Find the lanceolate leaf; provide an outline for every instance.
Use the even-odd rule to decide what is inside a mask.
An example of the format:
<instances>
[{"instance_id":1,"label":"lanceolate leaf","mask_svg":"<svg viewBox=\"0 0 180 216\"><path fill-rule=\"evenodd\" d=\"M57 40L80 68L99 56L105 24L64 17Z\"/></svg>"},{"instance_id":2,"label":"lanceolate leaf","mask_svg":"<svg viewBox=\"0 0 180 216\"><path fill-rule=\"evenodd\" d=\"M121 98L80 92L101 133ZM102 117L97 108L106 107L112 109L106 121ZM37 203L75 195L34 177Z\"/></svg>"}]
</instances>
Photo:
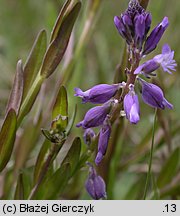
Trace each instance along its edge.
<instances>
[{"instance_id":1,"label":"lanceolate leaf","mask_svg":"<svg viewBox=\"0 0 180 216\"><path fill-rule=\"evenodd\" d=\"M34 197L34 199L57 199L60 194L65 187L68 182L69 177L70 173L70 168L69 164L66 164L57 169L55 173L54 173L42 182L36 193Z\"/></svg>"},{"instance_id":2,"label":"lanceolate leaf","mask_svg":"<svg viewBox=\"0 0 180 216\"><path fill-rule=\"evenodd\" d=\"M23 90L23 83L24 85L23 78L23 73L22 62L20 59L17 64L16 73L12 89L8 103L6 110L6 112L7 114L10 109L14 109L16 113L17 116L18 114L22 98Z\"/></svg>"},{"instance_id":3,"label":"lanceolate leaf","mask_svg":"<svg viewBox=\"0 0 180 216\"><path fill-rule=\"evenodd\" d=\"M67 0L63 6L56 21L51 34L51 38L50 42L51 42L56 38L62 23L63 19L64 16L67 11L68 7L72 1L73 0Z\"/></svg>"},{"instance_id":4,"label":"lanceolate leaf","mask_svg":"<svg viewBox=\"0 0 180 216\"><path fill-rule=\"evenodd\" d=\"M68 182L68 180L70 173L70 168L69 164L64 164L66 165L61 166L48 180L44 186L46 186L43 188L47 188L45 190L44 199L56 199L58 195L62 192Z\"/></svg>"},{"instance_id":5,"label":"lanceolate leaf","mask_svg":"<svg viewBox=\"0 0 180 216\"><path fill-rule=\"evenodd\" d=\"M52 119L54 120L56 118L58 119L54 121L53 124L54 125L58 128L63 130L67 127L68 121L68 105L67 92L65 87L63 86L61 86L58 93L53 109L52 114Z\"/></svg>"},{"instance_id":6,"label":"lanceolate leaf","mask_svg":"<svg viewBox=\"0 0 180 216\"><path fill-rule=\"evenodd\" d=\"M80 10L81 6L81 2L77 2L72 8L68 14L64 17L60 27L58 29L57 35L54 40L53 40L49 46L44 58L41 70L41 75L46 78L50 76L54 71L60 62L66 50L73 27Z\"/></svg>"},{"instance_id":7,"label":"lanceolate leaf","mask_svg":"<svg viewBox=\"0 0 180 216\"><path fill-rule=\"evenodd\" d=\"M49 153L51 146L52 145L50 141L46 139L43 144L38 155L37 160L35 165L34 174L34 184L36 183L39 177L39 175L41 171L41 169L44 163L48 153Z\"/></svg>"},{"instance_id":8,"label":"lanceolate leaf","mask_svg":"<svg viewBox=\"0 0 180 216\"><path fill-rule=\"evenodd\" d=\"M64 160L63 159L63 164L67 164L66 163L70 164L71 170L71 175L72 173L75 169L79 161L81 149L81 141L79 137L76 137L73 142Z\"/></svg>"},{"instance_id":9,"label":"lanceolate leaf","mask_svg":"<svg viewBox=\"0 0 180 216\"><path fill-rule=\"evenodd\" d=\"M42 63L43 58L46 50L47 44L47 37L46 32L45 30L41 30L36 39L28 57L24 67L24 86L23 101L28 91L36 77Z\"/></svg>"},{"instance_id":10,"label":"lanceolate leaf","mask_svg":"<svg viewBox=\"0 0 180 216\"><path fill-rule=\"evenodd\" d=\"M16 128L17 120L15 111L12 109L10 109L8 113L2 126L2 128L0 134L0 171L2 171L6 166L9 160L13 149L16 133Z\"/></svg>"},{"instance_id":11,"label":"lanceolate leaf","mask_svg":"<svg viewBox=\"0 0 180 216\"><path fill-rule=\"evenodd\" d=\"M15 159L14 166L14 170L17 171L23 168L25 165L30 154L32 150L37 144L37 143L39 136L40 126L41 122L41 118L40 117L36 123L35 122L31 120L27 122L21 135L22 136L19 136L17 141L16 144ZM28 137L27 135L28 133Z\"/></svg>"},{"instance_id":12,"label":"lanceolate leaf","mask_svg":"<svg viewBox=\"0 0 180 216\"><path fill-rule=\"evenodd\" d=\"M161 171L157 180L157 185L159 188L163 188L166 184L170 183L170 182L175 175L179 167L180 163L180 148L175 149L174 151L169 158L163 167Z\"/></svg>"}]
</instances>

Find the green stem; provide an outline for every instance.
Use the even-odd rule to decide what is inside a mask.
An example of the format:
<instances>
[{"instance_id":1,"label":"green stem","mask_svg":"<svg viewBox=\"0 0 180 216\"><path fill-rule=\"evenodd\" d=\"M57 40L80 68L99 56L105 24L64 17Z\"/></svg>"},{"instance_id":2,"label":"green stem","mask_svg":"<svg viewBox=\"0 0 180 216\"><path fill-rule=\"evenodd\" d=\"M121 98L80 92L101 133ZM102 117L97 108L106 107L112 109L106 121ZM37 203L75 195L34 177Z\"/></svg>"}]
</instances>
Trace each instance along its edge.
<instances>
[{"instance_id":1,"label":"green stem","mask_svg":"<svg viewBox=\"0 0 180 216\"><path fill-rule=\"evenodd\" d=\"M151 174L152 161L153 153L154 144L155 130L156 119L157 113L157 109L155 109L154 119L152 133L152 142L150 152L149 164L148 171L146 179L145 188L143 197L144 201L146 199L147 191L149 183L149 181Z\"/></svg>"},{"instance_id":2,"label":"green stem","mask_svg":"<svg viewBox=\"0 0 180 216\"><path fill-rule=\"evenodd\" d=\"M21 108L18 116L17 125L18 128L21 123L21 122L26 114L29 112L36 97L44 80L44 77L41 76L40 73L39 73L33 83L26 97L21 106Z\"/></svg>"}]
</instances>

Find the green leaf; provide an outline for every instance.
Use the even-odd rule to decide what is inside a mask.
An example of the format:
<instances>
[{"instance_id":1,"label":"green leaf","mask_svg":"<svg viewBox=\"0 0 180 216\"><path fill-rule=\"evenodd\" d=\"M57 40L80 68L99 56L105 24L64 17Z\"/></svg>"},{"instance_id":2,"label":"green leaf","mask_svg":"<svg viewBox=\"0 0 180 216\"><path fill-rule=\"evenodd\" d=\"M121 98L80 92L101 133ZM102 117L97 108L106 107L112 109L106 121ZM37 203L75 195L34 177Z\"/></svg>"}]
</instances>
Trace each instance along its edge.
<instances>
[{"instance_id":1,"label":"green leaf","mask_svg":"<svg viewBox=\"0 0 180 216\"><path fill-rule=\"evenodd\" d=\"M17 200L23 200L24 198L24 186L23 179L23 175L24 174L20 173L18 179L16 188L15 193L14 199Z\"/></svg>"},{"instance_id":2,"label":"green leaf","mask_svg":"<svg viewBox=\"0 0 180 216\"><path fill-rule=\"evenodd\" d=\"M37 120L36 124L33 120L28 121L24 128L23 133L22 131L21 136L19 136L17 141L16 144L15 159L14 168L15 172L24 167L30 154L33 149L37 144L39 137L39 133L41 121L41 117ZM28 133L28 137L27 135Z\"/></svg>"},{"instance_id":3,"label":"green leaf","mask_svg":"<svg viewBox=\"0 0 180 216\"><path fill-rule=\"evenodd\" d=\"M53 122L52 124L53 128L57 128L61 131L65 130L66 126L67 128L68 120L68 105L67 92L65 87L63 86L61 86L58 93L56 100L53 107L52 116Z\"/></svg>"},{"instance_id":4,"label":"green leaf","mask_svg":"<svg viewBox=\"0 0 180 216\"><path fill-rule=\"evenodd\" d=\"M63 6L58 16L54 26L51 34L51 38L50 42L52 42L57 36L62 23L63 19L64 16L67 11L68 7L72 1L73 0L67 0Z\"/></svg>"},{"instance_id":5,"label":"green leaf","mask_svg":"<svg viewBox=\"0 0 180 216\"><path fill-rule=\"evenodd\" d=\"M39 177L39 173L40 175L41 169L42 167L45 162L47 156L50 150L51 146L52 145L50 141L46 139L43 144L38 155L34 170L34 184L36 183Z\"/></svg>"},{"instance_id":6,"label":"green leaf","mask_svg":"<svg viewBox=\"0 0 180 216\"><path fill-rule=\"evenodd\" d=\"M180 148L176 148L178 149L175 149L173 153L170 156L168 160L167 160L160 173L157 180L157 185L159 188L163 188L167 183L171 183L170 182L175 175L179 167L180 161Z\"/></svg>"},{"instance_id":7,"label":"green leaf","mask_svg":"<svg viewBox=\"0 0 180 216\"><path fill-rule=\"evenodd\" d=\"M57 197L63 190L68 182L69 175L70 173L70 165L68 164L64 164L66 165L63 165L50 177L46 183L43 188L46 188L45 193L43 198L46 199L53 199L57 198Z\"/></svg>"},{"instance_id":8,"label":"green leaf","mask_svg":"<svg viewBox=\"0 0 180 216\"><path fill-rule=\"evenodd\" d=\"M66 128L66 135L68 136L71 130L74 123L77 111L77 104L76 104L71 118L69 122L68 123L67 127Z\"/></svg>"},{"instance_id":9,"label":"green leaf","mask_svg":"<svg viewBox=\"0 0 180 216\"><path fill-rule=\"evenodd\" d=\"M31 87L29 91L28 92L28 93L21 106L20 111L18 116L18 120L17 125L19 126L24 117L29 113L35 101L40 90L42 84L44 80L43 77L40 76L40 74L38 74Z\"/></svg>"},{"instance_id":10,"label":"green leaf","mask_svg":"<svg viewBox=\"0 0 180 216\"><path fill-rule=\"evenodd\" d=\"M62 164L66 164L66 163L70 164L71 171L71 175L73 173L77 166L79 161L81 149L81 141L79 137L76 137L72 143L72 144L65 158L62 163Z\"/></svg>"},{"instance_id":11,"label":"green leaf","mask_svg":"<svg viewBox=\"0 0 180 216\"><path fill-rule=\"evenodd\" d=\"M54 72L56 68L59 64L66 50L70 37L74 24L79 13L81 7L81 3L78 1L72 8L66 16L65 15L60 26L58 26L58 32L54 31L57 33L52 37L55 37L54 39L49 46L44 58L41 70L41 75L46 78L47 78Z\"/></svg>"},{"instance_id":12,"label":"green leaf","mask_svg":"<svg viewBox=\"0 0 180 216\"><path fill-rule=\"evenodd\" d=\"M11 156L13 148L16 135L16 130L17 120L15 110L11 109L10 109L6 117L2 126L2 128L0 132L0 171L2 171L6 166Z\"/></svg>"},{"instance_id":13,"label":"green leaf","mask_svg":"<svg viewBox=\"0 0 180 216\"><path fill-rule=\"evenodd\" d=\"M44 179L44 180L39 187L33 199L57 199L58 197L65 187L65 186L68 182L70 172L70 168L69 164L65 164L58 169L51 175Z\"/></svg>"},{"instance_id":14,"label":"green leaf","mask_svg":"<svg viewBox=\"0 0 180 216\"><path fill-rule=\"evenodd\" d=\"M32 85L33 81L34 81L36 76L40 69L44 55L46 50L47 44L47 35L45 30L41 30L36 39L31 50L24 67L24 84L23 101L28 91Z\"/></svg>"},{"instance_id":15,"label":"green leaf","mask_svg":"<svg viewBox=\"0 0 180 216\"><path fill-rule=\"evenodd\" d=\"M7 114L10 109L14 109L16 113L17 116L18 114L21 103L23 92L23 83L24 83L23 79L23 75L22 60L19 60L17 64L16 73L13 85L9 99L6 110L6 112Z\"/></svg>"}]
</instances>

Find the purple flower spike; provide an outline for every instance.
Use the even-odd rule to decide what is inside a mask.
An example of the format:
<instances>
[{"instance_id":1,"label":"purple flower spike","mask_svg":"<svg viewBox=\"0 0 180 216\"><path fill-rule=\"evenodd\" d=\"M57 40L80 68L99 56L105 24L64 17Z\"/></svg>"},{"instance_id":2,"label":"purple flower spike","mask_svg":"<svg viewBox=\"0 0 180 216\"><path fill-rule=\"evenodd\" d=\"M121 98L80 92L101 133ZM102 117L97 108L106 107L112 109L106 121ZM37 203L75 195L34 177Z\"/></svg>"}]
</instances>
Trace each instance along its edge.
<instances>
[{"instance_id":1,"label":"purple flower spike","mask_svg":"<svg viewBox=\"0 0 180 216\"><path fill-rule=\"evenodd\" d=\"M96 165L100 165L99 164L103 158L106 153L107 148L111 132L111 128L108 118L104 121L104 122L103 126L100 131L99 139L98 144L98 151L95 161Z\"/></svg>"},{"instance_id":2,"label":"purple flower spike","mask_svg":"<svg viewBox=\"0 0 180 216\"><path fill-rule=\"evenodd\" d=\"M87 191L93 199L98 200L104 198L106 198L106 188L105 183L101 176L97 175L96 171L92 165L90 165L89 176L85 184L86 189Z\"/></svg>"},{"instance_id":3,"label":"purple flower spike","mask_svg":"<svg viewBox=\"0 0 180 216\"><path fill-rule=\"evenodd\" d=\"M162 36L164 32L168 26L169 24L168 17L164 17L164 18L161 23L156 26L151 33L147 39L145 43L144 48L143 54L146 55L151 52L155 49Z\"/></svg>"},{"instance_id":4,"label":"purple flower spike","mask_svg":"<svg viewBox=\"0 0 180 216\"><path fill-rule=\"evenodd\" d=\"M174 51L171 51L171 49L168 44L165 44L162 49L162 54L160 54L156 56L152 59L155 59L153 60L160 64L162 68L165 71L163 72L167 72L171 74L173 73L170 71L174 71L176 70L175 68L177 65L176 61L172 58L174 58Z\"/></svg>"},{"instance_id":5,"label":"purple flower spike","mask_svg":"<svg viewBox=\"0 0 180 216\"><path fill-rule=\"evenodd\" d=\"M152 59L148 61L139 66L134 72L134 74L142 74L146 76L147 77L149 77L149 75L156 75L151 73L156 70L160 67L160 64L156 61L153 59Z\"/></svg>"},{"instance_id":6,"label":"purple flower spike","mask_svg":"<svg viewBox=\"0 0 180 216\"><path fill-rule=\"evenodd\" d=\"M90 128L89 128L85 130L83 137L84 138L84 142L88 145L90 145L92 141L92 140L96 135L94 131Z\"/></svg>"},{"instance_id":7,"label":"purple flower spike","mask_svg":"<svg viewBox=\"0 0 180 216\"><path fill-rule=\"evenodd\" d=\"M111 104L111 102L109 102L101 106L97 106L90 109L86 114L83 121L80 122L75 126L80 127L81 127L85 129L93 127L96 127L102 125L107 115L110 110Z\"/></svg>"},{"instance_id":8,"label":"purple flower spike","mask_svg":"<svg viewBox=\"0 0 180 216\"><path fill-rule=\"evenodd\" d=\"M76 88L74 89L76 93L75 94L74 96L77 96L82 98L82 102L84 103L89 102L96 104L104 103L108 101L110 99L115 95L119 88L120 84L115 84L111 85L105 84L99 84L84 92L79 88Z\"/></svg>"},{"instance_id":9,"label":"purple flower spike","mask_svg":"<svg viewBox=\"0 0 180 216\"><path fill-rule=\"evenodd\" d=\"M164 108L167 107L169 109L173 109L173 105L168 102L164 97L163 91L156 85L148 83L142 79L138 78L142 86L142 98L145 103L154 108L166 109Z\"/></svg>"},{"instance_id":10,"label":"purple flower spike","mask_svg":"<svg viewBox=\"0 0 180 216\"><path fill-rule=\"evenodd\" d=\"M130 86L130 90L128 94L125 96L123 104L124 106L124 110L126 114L126 118L131 122L129 123L136 124L139 122L140 118L140 111L138 97L135 93L134 91L134 87L132 86Z\"/></svg>"}]
</instances>

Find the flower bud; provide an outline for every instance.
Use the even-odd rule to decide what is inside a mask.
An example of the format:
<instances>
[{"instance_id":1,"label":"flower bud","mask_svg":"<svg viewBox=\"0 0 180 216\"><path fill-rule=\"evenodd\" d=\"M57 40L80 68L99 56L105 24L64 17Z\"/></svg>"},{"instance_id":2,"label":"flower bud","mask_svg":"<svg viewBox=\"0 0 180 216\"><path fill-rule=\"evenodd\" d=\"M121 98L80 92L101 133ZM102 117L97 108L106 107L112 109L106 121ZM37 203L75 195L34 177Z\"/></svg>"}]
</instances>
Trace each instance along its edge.
<instances>
[{"instance_id":1,"label":"flower bud","mask_svg":"<svg viewBox=\"0 0 180 216\"><path fill-rule=\"evenodd\" d=\"M87 128L96 127L102 125L106 117L110 110L111 104L111 102L107 102L107 103L101 106L97 106L90 109L86 114L83 121L80 122L75 126L80 127L82 126L82 128L87 129Z\"/></svg>"},{"instance_id":2,"label":"flower bud","mask_svg":"<svg viewBox=\"0 0 180 216\"><path fill-rule=\"evenodd\" d=\"M88 145L90 145L92 141L92 140L95 136L95 132L90 128L89 128L84 131L83 139L84 137L84 142Z\"/></svg>"},{"instance_id":3,"label":"flower bud","mask_svg":"<svg viewBox=\"0 0 180 216\"><path fill-rule=\"evenodd\" d=\"M134 88L131 84L130 88L129 93L125 95L123 103L124 107L124 110L126 114L126 118L131 122L129 123L136 124L139 122L140 118L140 111L138 97L135 93L134 90Z\"/></svg>"},{"instance_id":4,"label":"flower bud","mask_svg":"<svg viewBox=\"0 0 180 216\"><path fill-rule=\"evenodd\" d=\"M147 39L145 43L144 48L143 54L146 55L151 52L155 49L162 36L164 32L168 26L169 24L168 17L164 17L164 18L161 23L156 26L151 33Z\"/></svg>"},{"instance_id":5,"label":"flower bud","mask_svg":"<svg viewBox=\"0 0 180 216\"><path fill-rule=\"evenodd\" d=\"M75 94L74 96L77 96L82 98L83 103L90 102L95 104L98 103L98 104L107 102L110 99L115 95L121 85L122 84L114 84L110 85L106 84L99 84L84 92L79 88L76 88L74 89L76 93Z\"/></svg>"},{"instance_id":6,"label":"flower bud","mask_svg":"<svg viewBox=\"0 0 180 216\"><path fill-rule=\"evenodd\" d=\"M135 20L134 18L135 26L135 41L136 45L140 50L142 47L142 46L145 36L145 19L144 15L140 14L142 15L136 15Z\"/></svg>"},{"instance_id":7,"label":"flower bud","mask_svg":"<svg viewBox=\"0 0 180 216\"><path fill-rule=\"evenodd\" d=\"M93 199L98 200L104 198L106 198L106 188L105 183L101 176L97 175L96 171L92 165L90 165L89 174L89 176L85 184L86 189L87 191Z\"/></svg>"},{"instance_id":8,"label":"flower bud","mask_svg":"<svg viewBox=\"0 0 180 216\"><path fill-rule=\"evenodd\" d=\"M101 161L106 153L107 148L111 132L111 126L109 122L109 121L108 117L104 122L102 127L100 131L98 145L98 151L95 161L96 164L98 165Z\"/></svg>"},{"instance_id":9,"label":"flower bud","mask_svg":"<svg viewBox=\"0 0 180 216\"><path fill-rule=\"evenodd\" d=\"M120 35L125 39L126 39L126 40L129 45L132 41L132 37L130 32L128 28L127 30L127 28L123 22L122 18L117 16L115 16L114 19L114 23Z\"/></svg>"},{"instance_id":10,"label":"flower bud","mask_svg":"<svg viewBox=\"0 0 180 216\"><path fill-rule=\"evenodd\" d=\"M149 32L152 20L152 17L150 13L146 13L145 16L145 34L146 36L148 32Z\"/></svg>"},{"instance_id":11,"label":"flower bud","mask_svg":"<svg viewBox=\"0 0 180 216\"><path fill-rule=\"evenodd\" d=\"M144 102L145 103L154 108L166 109L164 108L167 107L169 109L173 109L173 105L167 101L164 97L163 91L156 85L155 84L147 83L145 80L138 78L142 87L142 98Z\"/></svg>"}]
</instances>

